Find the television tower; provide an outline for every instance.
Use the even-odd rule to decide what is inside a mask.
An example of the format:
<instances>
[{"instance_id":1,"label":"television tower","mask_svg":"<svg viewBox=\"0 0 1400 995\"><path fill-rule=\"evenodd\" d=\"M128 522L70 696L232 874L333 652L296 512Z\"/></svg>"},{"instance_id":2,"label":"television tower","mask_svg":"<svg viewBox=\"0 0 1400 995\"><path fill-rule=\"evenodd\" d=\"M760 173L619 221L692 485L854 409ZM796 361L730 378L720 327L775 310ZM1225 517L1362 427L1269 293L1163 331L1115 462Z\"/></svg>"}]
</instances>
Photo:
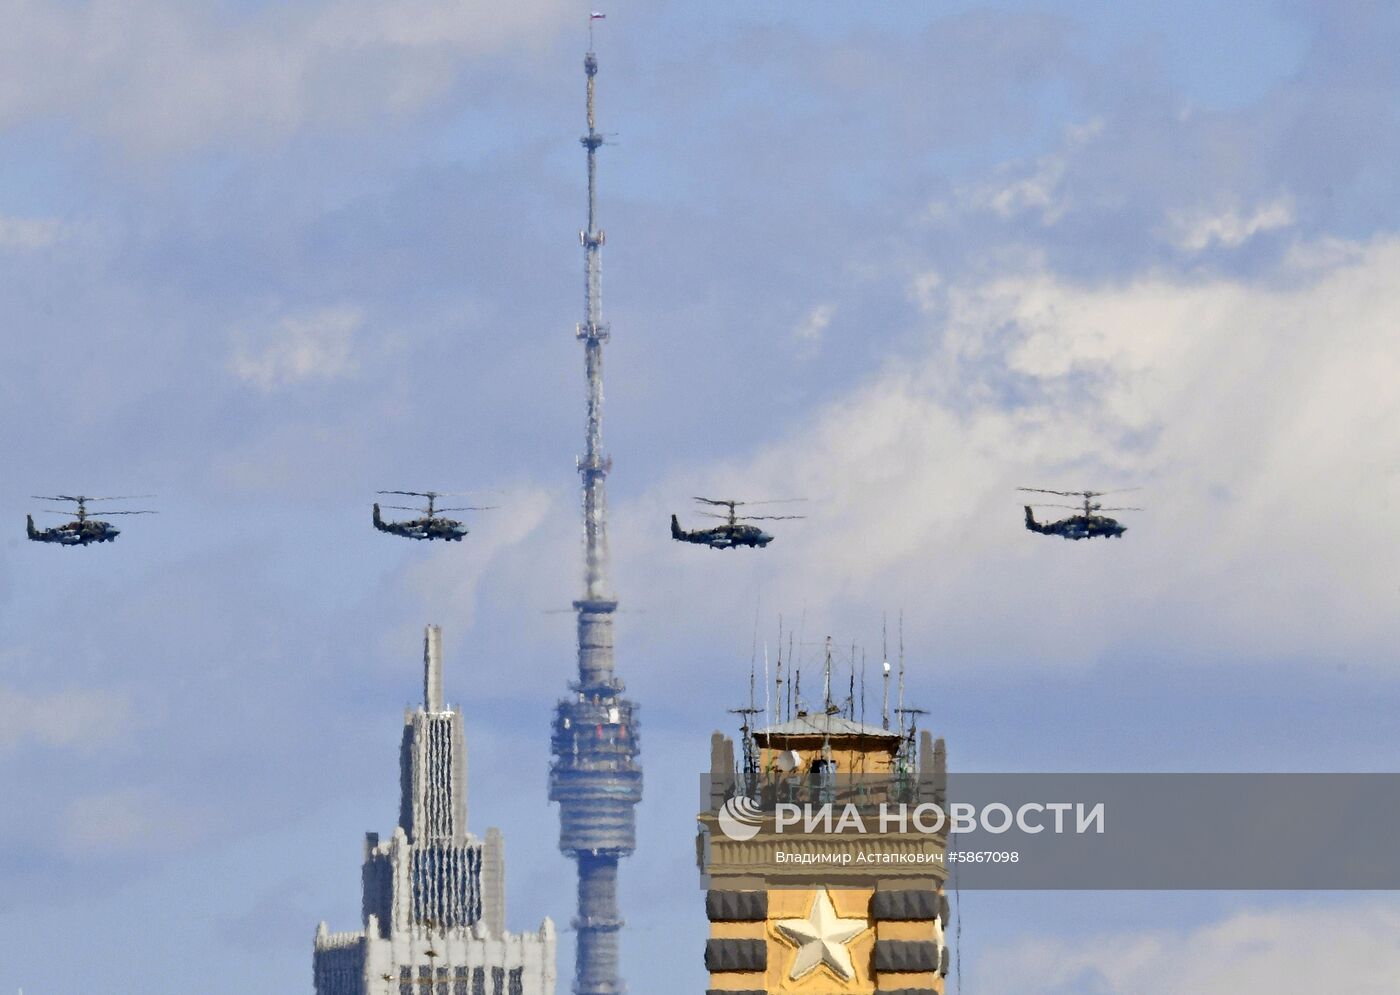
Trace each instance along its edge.
<instances>
[{"instance_id":1,"label":"television tower","mask_svg":"<svg viewBox=\"0 0 1400 995\"><path fill-rule=\"evenodd\" d=\"M560 805L560 850L578 863L578 915L573 921L577 941L574 992L578 995L619 995L626 990L618 975L618 934L623 923L617 906L617 871L619 860L635 850L635 807L643 793L635 705L623 696L624 686L613 670L613 616L618 604L608 583L605 482L612 461L602 453L602 351L610 333L602 319L600 266L605 234L597 225L596 156L605 139L596 129L594 86L599 65L592 49L590 24L590 48L584 61L587 84L587 134L580 139L587 156L588 190L587 228L579 233L585 253L585 320L577 325L577 337L584 345L588 392L586 448L576 464L582 479L585 547L584 596L572 604L577 614L579 678L570 684L571 696L559 701L554 718L549 797Z\"/></svg>"}]
</instances>

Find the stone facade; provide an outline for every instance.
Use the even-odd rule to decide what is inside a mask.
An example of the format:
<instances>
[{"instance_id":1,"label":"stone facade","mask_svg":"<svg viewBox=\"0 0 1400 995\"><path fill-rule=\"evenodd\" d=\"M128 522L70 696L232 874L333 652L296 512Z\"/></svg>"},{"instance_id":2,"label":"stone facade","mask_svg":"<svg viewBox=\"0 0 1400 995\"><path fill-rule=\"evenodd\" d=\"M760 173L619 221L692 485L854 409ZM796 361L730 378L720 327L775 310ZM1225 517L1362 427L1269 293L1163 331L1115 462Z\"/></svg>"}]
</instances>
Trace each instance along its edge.
<instances>
[{"instance_id":1,"label":"stone facade","mask_svg":"<svg viewBox=\"0 0 1400 995\"><path fill-rule=\"evenodd\" d=\"M703 953L712 995L942 995L951 958L944 937L950 909L944 893L946 836L911 833L881 833L877 848L888 862L843 862L844 855L873 848L869 836L857 841L839 832L779 833L772 818L774 800L811 792L815 800L840 807L848 801L866 811L894 797L942 801L947 761L942 741L870 726L834 714L799 715L794 720L754 733L744 749L745 763L736 765L735 742L717 732L713 738L708 810L700 812L697 856L707 884L706 911L711 928ZM741 823L725 819L725 811L739 813Z\"/></svg>"}]
</instances>

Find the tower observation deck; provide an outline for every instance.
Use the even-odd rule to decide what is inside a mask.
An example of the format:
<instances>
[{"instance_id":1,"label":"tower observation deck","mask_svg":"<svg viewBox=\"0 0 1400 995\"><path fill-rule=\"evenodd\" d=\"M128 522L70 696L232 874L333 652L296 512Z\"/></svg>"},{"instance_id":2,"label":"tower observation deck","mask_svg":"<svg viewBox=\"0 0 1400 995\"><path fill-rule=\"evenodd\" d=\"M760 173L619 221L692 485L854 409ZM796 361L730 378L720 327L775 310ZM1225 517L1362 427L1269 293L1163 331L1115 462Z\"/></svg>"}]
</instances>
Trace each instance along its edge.
<instances>
[{"instance_id":1,"label":"tower observation deck","mask_svg":"<svg viewBox=\"0 0 1400 995\"><path fill-rule=\"evenodd\" d=\"M597 223L597 154L604 141L596 126L595 95L598 61L590 46L584 62L587 84L587 132L580 140L586 152L588 185L587 227L579 233L585 253L585 317L577 326L577 338L583 343L588 392L585 452L576 460L583 491L585 569L583 596L572 604L577 614L578 679L570 684L570 695L558 702L553 725L549 797L560 805L560 850L578 863L578 912L573 924L577 938L574 992L578 995L618 995L626 990L618 974L618 934L623 924L617 904L617 863L635 850L635 807L642 793L636 706L623 696L624 686L613 671L613 617L618 604L608 583L605 482L612 463L602 452L602 359L609 328L602 320L601 251L606 235Z\"/></svg>"}]
</instances>

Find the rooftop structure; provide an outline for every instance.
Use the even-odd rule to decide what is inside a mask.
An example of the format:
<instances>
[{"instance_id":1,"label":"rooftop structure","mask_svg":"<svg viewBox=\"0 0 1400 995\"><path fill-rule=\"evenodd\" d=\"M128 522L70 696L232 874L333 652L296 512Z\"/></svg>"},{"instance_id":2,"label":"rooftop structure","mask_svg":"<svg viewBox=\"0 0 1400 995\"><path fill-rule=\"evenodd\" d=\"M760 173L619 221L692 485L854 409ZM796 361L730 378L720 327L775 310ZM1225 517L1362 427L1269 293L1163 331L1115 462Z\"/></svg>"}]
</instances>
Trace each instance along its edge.
<instances>
[{"instance_id":1,"label":"rooftop structure","mask_svg":"<svg viewBox=\"0 0 1400 995\"><path fill-rule=\"evenodd\" d=\"M821 701L810 711L801 707L798 679L789 683L784 704L782 678L772 720L759 729L751 727L751 716L769 717L770 708L755 705L751 677L750 707L732 710L743 716L738 755L734 738L713 733L707 803L698 816L697 856L705 885L710 934L703 952L711 993L755 995L943 995L951 958L945 938L950 906L944 894L946 833L918 831L909 821L885 825L875 814L924 803L943 804L946 793L946 748L916 726L922 710L899 708L897 729L891 729L887 693L880 726L859 719L857 703L865 694L852 673L849 696L843 704L832 699L832 649L827 639ZM802 814L798 824L778 821L779 806L797 806ZM848 823L846 812L864 816Z\"/></svg>"},{"instance_id":2,"label":"rooftop structure","mask_svg":"<svg viewBox=\"0 0 1400 995\"><path fill-rule=\"evenodd\" d=\"M322 921L315 936L313 968L316 995L554 995L556 931L547 917L535 932L511 934L505 928L503 840L498 830L489 828L483 840L467 832L466 753L462 711L444 705L440 628L429 625L424 641L424 705L406 712L400 754L401 803L398 826L387 840L372 832L365 835L361 931L332 933Z\"/></svg>"}]
</instances>

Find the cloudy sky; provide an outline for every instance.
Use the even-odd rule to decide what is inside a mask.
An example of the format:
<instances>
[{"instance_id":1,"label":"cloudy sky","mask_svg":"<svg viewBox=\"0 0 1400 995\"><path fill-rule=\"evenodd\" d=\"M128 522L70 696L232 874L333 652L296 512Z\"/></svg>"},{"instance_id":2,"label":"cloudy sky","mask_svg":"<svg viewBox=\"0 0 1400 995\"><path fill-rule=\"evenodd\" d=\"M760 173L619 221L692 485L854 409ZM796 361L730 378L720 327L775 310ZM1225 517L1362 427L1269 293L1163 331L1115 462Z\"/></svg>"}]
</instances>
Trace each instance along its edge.
<instances>
[{"instance_id":1,"label":"cloudy sky","mask_svg":"<svg viewBox=\"0 0 1400 995\"><path fill-rule=\"evenodd\" d=\"M785 625L879 656L881 616L903 614L910 689L961 770L1400 770L1400 343L1399 10L1383 0L1204 0L701 4L618 0L600 32L602 165L614 574L620 600L618 668L643 707L646 784L638 853L624 868L624 972L636 992L700 989L705 923L692 857L696 777L727 708L743 704L750 660ZM0 0L0 451L6 471L0 503L0 798L0 992L309 991L312 932L357 925L361 835L394 822L400 709L416 697L422 624L444 624L448 692L467 712L473 828L505 830L511 926L570 919L573 883L545 796L549 712L575 666L569 602L581 590L576 455L582 444L581 128L585 6L566 0L489 5L461 0ZM965 995L1392 991L1400 962L1400 901L1382 894L962 894L959 975ZM811 499L766 552L724 554L669 542L665 519L702 494ZM1122 542L1066 543L1025 533L1016 487L1142 487ZM30 493L155 493L115 546L68 550L23 540ZM468 541L446 549L388 539L368 526L376 488L490 491ZM1299 820L1300 860L1317 840Z\"/></svg>"}]
</instances>

